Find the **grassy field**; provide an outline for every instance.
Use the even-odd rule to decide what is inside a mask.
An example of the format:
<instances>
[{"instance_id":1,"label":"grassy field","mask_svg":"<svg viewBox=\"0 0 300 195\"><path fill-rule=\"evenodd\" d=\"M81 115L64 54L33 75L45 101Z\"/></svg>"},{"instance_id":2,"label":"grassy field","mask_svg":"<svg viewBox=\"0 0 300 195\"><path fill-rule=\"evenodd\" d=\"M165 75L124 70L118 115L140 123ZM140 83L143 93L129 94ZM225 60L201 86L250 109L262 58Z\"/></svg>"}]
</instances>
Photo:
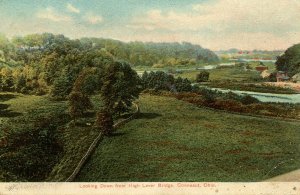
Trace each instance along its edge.
<instances>
[{"instance_id":1,"label":"grassy field","mask_svg":"<svg viewBox=\"0 0 300 195\"><path fill-rule=\"evenodd\" d=\"M52 114L57 114L63 112L66 108L65 102L56 102L52 101L48 98L42 96L26 95L15 93L0 93L0 117L1 129L8 129L12 131L17 131L21 129L26 129L26 128L30 129L33 125L33 120L41 118L46 117ZM0 136L3 135L3 131L0 131Z\"/></svg>"},{"instance_id":2,"label":"grassy field","mask_svg":"<svg viewBox=\"0 0 300 195\"><path fill-rule=\"evenodd\" d=\"M272 72L275 71L276 71L276 67L274 63L272 62L264 62L263 64L268 67L268 70ZM249 66L253 69L255 70L256 65L257 66L261 66L260 63L261 62L248 62Z\"/></svg>"},{"instance_id":3,"label":"grassy field","mask_svg":"<svg viewBox=\"0 0 300 195\"><path fill-rule=\"evenodd\" d=\"M127 124L122 128L114 136L106 138L101 142L89 161L81 172L76 181L203 181L259 181L290 171L300 168L300 136L299 132L300 122L291 122L237 115L214 111L196 107L190 104L172 98L166 97L144 95L139 99L142 113L139 118Z\"/></svg>"},{"instance_id":4,"label":"grassy field","mask_svg":"<svg viewBox=\"0 0 300 195\"><path fill-rule=\"evenodd\" d=\"M248 79L259 77L259 73L255 71L243 71L245 70L241 67L230 67L226 68L219 68L211 70L206 70L210 73L209 80L213 81L226 80L235 80L239 81L250 80ZM195 81L196 77L196 76L200 71L201 70L196 70L194 71L184 72L181 74L176 75L179 76L183 78L187 78L192 81Z\"/></svg>"},{"instance_id":5,"label":"grassy field","mask_svg":"<svg viewBox=\"0 0 300 195\"><path fill-rule=\"evenodd\" d=\"M0 120L1 124L0 129L0 138L5 134L4 132L8 133L22 131L26 131L29 133L34 127L35 122L51 116L59 117L64 116L66 121L58 127L59 139L64 151L60 155L60 159L52 171L47 174L47 181L63 181L69 177L82 157L82 156L87 150L90 144L99 132L89 126L85 125L86 122L90 122L94 120L93 113L88 114L86 117L78 121L81 125L73 126L69 124L70 119L67 113L67 103L64 101L57 102L52 100L46 96L35 96L12 93L0 93ZM92 100L96 106L99 104L98 97L94 97ZM7 181L7 178L3 178L0 173L0 181ZM10 170L3 170L0 166L0 172L4 173Z\"/></svg>"},{"instance_id":6,"label":"grassy field","mask_svg":"<svg viewBox=\"0 0 300 195\"><path fill-rule=\"evenodd\" d=\"M235 115L200 108L182 101L166 97L144 95L139 99L142 113L139 118L127 124L111 137L106 137L99 145L97 149L78 177L76 181L257 181L296 169L300 167L300 139L299 132L300 122L289 122ZM58 127L59 138L64 150L59 156L59 161L47 175L46 181L64 181L72 172L88 147L98 133L98 131L85 124L94 120L94 116L92 112L79 121L80 125L74 126L70 125L67 115L67 105L65 101L59 102L53 101L46 96L33 96L11 93L0 93L0 138L4 135L4 131L32 130L35 121L51 116L66 116L65 122ZM0 180L7 181L1 175L7 171L0 168ZM92 101L97 107L99 103L98 97L93 97Z\"/></svg>"}]
</instances>

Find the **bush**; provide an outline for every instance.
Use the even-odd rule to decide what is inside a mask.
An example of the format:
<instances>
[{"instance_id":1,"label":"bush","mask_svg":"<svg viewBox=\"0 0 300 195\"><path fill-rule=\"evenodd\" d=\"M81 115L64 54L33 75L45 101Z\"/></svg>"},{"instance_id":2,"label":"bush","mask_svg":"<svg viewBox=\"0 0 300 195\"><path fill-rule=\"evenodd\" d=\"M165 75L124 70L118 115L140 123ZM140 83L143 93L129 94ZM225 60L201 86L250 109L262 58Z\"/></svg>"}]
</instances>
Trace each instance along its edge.
<instances>
[{"instance_id":1,"label":"bush","mask_svg":"<svg viewBox=\"0 0 300 195\"><path fill-rule=\"evenodd\" d=\"M235 100L226 100L220 99L218 98L215 102L213 106L215 108L237 112L243 112L244 110L244 109L243 105L239 102Z\"/></svg>"},{"instance_id":2,"label":"bush","mask_svg":"<svg viewBox=\"0 0 300 195\"><path fill-rule=\"evenodd\" d=\"M197 73L196 80L196 82L207 82L209 79L209 72L205 71L201 71L198 75Z\"/></svg>"},{"instance_id":3,"label":"bush","mask_svg":"<svg viewBox=\"0 0 300 195\"><path fill-rule=\"evenodd\" d=\"M198 92L198 94L199 94L204 98L205 102L209 104L214 102L216 98L222 94L221 92L217 92L217 91L204 88L200 88Z\"/></svg>"},{"instance_id":4,"label":"bush","mask_svg":"<svg viewBox=\"0 0 300 195\"><path fill-rule=\"evenodd\" d=\"M247 105L248 104L252 104L257 103L260 101L258 99L253 97L249 95L246 95L242 97L240 101L242 102L240 103Z\"/></svg>"},{"instance_id":5,"label":"bush","mask_svg":"<svg viewBox=\"0 0 300 195\"><path fill-rule=\"evenodd\" d=\"M277 80L277 76L276 75L277 73L276 72L272 72L268 78L268 81L271 82L276 82Z\"/></svg>"}]
</instances>

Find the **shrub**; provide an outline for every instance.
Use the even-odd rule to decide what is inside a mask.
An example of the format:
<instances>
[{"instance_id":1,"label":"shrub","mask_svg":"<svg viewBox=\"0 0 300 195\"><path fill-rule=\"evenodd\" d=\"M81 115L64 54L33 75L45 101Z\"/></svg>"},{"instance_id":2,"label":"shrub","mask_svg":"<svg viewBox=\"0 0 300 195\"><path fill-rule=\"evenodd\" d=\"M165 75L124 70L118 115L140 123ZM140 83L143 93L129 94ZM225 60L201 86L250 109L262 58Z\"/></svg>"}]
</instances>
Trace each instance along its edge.
<instances>
[{"instance_id":1,"label":"shrub","mask_svg":"<svg viewBox=\"0 0 300 195\"><path fill-rule=\"evenodd\" d=\"M260 101L258 99L253 97L249 95L246 95L242 97L240 101L241 101L241 103L246 105L249 104L257 103Z\"/></svg>"},{"instance_id":2,"label":"shrub","mask_svg":"<svg viewBox=\"0 0 300 195\"><path fill-rule=\"evenodd\" d=\"M268 81L271 82L276 82L277 80L277 76L276 75L277 73L276 72L272 72L268 78Z\"/></svg>"},{"instance_id":3,"label":"shrub","mask_svg":"<svg viewBox=\"0 0 300 195\"><path fill-rule=\"evenodd\" d=\"M244 110L244 109L243 105L239 102L235 100L226 100L220 99L218 98L215 102L213 106L215 108L237 112L243 112Z\"/></svg>"},{"instance_id":4,"label":"shrub","mask_svg":"<svg viewBox=\"0 0 300 195\"><path fill-rule=\"evenodd\" d=\"M205 82L209 80L209 72L205 71L201 71L198 75L197 73L196 80L196 82Z\"/></svg>"}]
</instances>

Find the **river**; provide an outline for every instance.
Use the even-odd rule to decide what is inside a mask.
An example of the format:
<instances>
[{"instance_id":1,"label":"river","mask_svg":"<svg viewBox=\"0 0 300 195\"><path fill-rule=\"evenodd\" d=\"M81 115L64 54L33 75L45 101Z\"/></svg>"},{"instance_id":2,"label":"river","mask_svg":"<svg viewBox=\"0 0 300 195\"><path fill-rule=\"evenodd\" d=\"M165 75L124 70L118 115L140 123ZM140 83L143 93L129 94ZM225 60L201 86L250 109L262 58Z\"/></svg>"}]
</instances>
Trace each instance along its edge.
<instances>
[{"instance_id":1,"label":"river","mask_svg":"<svg viewBox=\"0 0 300 195\"><path fill-rule=\"evenodd\" d=\"M176 68L175 71L178 72L194 71L197 70L209 70L216 69L218 67L224 67L233 66L236 64L234 63L221 63L223 64L215 65L207 65L194 68ZM139 76L143 76L141 75L146 71L148 73L153 72L151 71L156 72L158 71L169 72L165 69L163 68L161 69L145 70L141 71L143 70L138 70L136 71Z\"/></svg>"},{"instance_id":2,"label":"river","mask_svg":"<svg viewBox=\"0 0 300 195\"><path fill-rule=\"evenodd\" d=\"M295 104L300 103L300 94L281 94L267 93L255 92L247 91L233 90L217 88L209 88L212 89L223 92L228 92L230 91L237 94L242 95L249 95L258 99L259 101L264 102L271 102L286 103L290 103ZM233 63L229 63L227 64L213 65L209 65L201 67L188 69L176 69L176 71L182 71L201 70L209 70L217 68L219 66L234 66L234 64ZM140 76L142 75L144 71L137 71L137 72ZM159 70L152 70L154 71L159 71ZM146 72L150 72L152 71L148 71ZM160 71L163 71L164 70L160 70ZM192 83L195 84L197 83Z\"/></svg>"},{"instance_id":3,"label":"river","mask_svg":"<svg viewBox=\"0 0 300 195\"><path fill-rule=\"evenodd\" d=\"M246 91L234 90L215 88L209 88L211 89L223 92L232 92L241 95L249 95L258 99L259 101L264 102L271 102L286 103L290 103L295 104L300 103L300 94L280 94L266 93L256 92Z\"/></svg>"}]
</instances>

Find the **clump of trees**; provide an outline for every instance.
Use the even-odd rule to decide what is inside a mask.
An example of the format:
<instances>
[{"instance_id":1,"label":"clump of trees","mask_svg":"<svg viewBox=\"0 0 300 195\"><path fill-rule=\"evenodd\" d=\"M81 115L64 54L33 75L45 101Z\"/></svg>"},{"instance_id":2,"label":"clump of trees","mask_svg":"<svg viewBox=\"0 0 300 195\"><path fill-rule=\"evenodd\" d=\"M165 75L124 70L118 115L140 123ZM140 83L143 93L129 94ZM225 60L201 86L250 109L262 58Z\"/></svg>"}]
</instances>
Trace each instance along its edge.
<instances>
[{"instance_id":1,"label":"clump of trees","mask_svg":"<svg viewBox=\"0 0 300 195\"><path fill-rule=\"evenodd\" d=\"M141 80L135 71L131 68L128 62L111 60L110 62L99 67L87 67L82 70L74 83L72 91L68 96L69 104L69 112L74 121L78 118L83 116L85 111L93 107L92 106L89 95L94 94L99 94L101 98L102 107L97 109L95 126L99 128L105 135L109 135L112 129L113 119L114 114L120 114L129 110L133 101L139 97L139 94L142 89Z\"/></svg>"},{"instance_id":2,"label":"clump of trees","mask_svg":"<svg viewBox=\"0 0 300 195\"><path fill-rule=\"evenodd\" d=\"M202 52L202 47L198 46L175 44L166 44L162 45L156 44L136 43L123 43L115 40L92 38L85 38L72 40L62 35L55 35L48 33L42 34L34 34L21 37L14 37L11 41L0 35L0 91L8 91L42 95L46 94L50 95L57 100L69 100L69 112L71 117L75 120L83 116L86 111L92 107L89 95L96 94L100 94L102 101L102 108L95 108L100 112L104 112L109 115L120 114L129 110L134 100L138 98L139 94L142 89L141 80L137 74L131 67L133 65L152 65L157 62L157 58L153 58L156 54L161 53L160 59L173 58L176 54L178 59L189 58L194 58L196 53L199 58L209 51ZM188 48L196 47L193 56L184 51ZM178 55L169 49L175 49L184 53Z\"/></svg>"},{"instance_id":3,"label":"clump of trees","mask_svg":"<svg viewBox=\"0 0 300 195\"><path fill-rule=\"evenodd\" d=\"M0 39L0 91L11 91L23 93L43 95L50 94L57 99L66 99L72 90L75 81L83 69L87 68L96 68L97 74L89 74L89 78L84 81L86 82L82 87L84 93L92 94L96 91L99 91L102 85L100 77L101 77L105 67L115 61L120 61L124 60L133 66L156 66L193 65L201 63L214 63L219 61L218 57L212 51L205 49L198 45L194 45L189 43L149 43L135 42L125 43L115 40L96 38L85 38L72 40L62 35L54 35L50 33L45 33L41 34L34 34L21 37L14 37L10 40L1 34Z\"/></svg>"},{"instance_id":4,"label":"clump of trees","mask_svg":"<svg viewBox=\"0 0 300 195\"><path fill-rule=\"evenodd\" d=\"M176 92L192 91L194 88L191 83L188 79L184 79L180 77L176 78L171 74L166 73L162 71L158 71L154 72L152 71L149 73L145 71L142 76L142 84L144 89L152 89L157 91L160 90L165 90L169 91Z\"/></svg>"},{"instance_id":5,"label":"clump of trees","mask_svg":"<svg viewBox=\"0 0 300 195\"><path fill-rule=\"evenodd\" d=\"M207 71L201 71L201 72L197 74L196 78L196 82L207 82L209 79L209 72Z\"/></svg>"}]
</instances>

